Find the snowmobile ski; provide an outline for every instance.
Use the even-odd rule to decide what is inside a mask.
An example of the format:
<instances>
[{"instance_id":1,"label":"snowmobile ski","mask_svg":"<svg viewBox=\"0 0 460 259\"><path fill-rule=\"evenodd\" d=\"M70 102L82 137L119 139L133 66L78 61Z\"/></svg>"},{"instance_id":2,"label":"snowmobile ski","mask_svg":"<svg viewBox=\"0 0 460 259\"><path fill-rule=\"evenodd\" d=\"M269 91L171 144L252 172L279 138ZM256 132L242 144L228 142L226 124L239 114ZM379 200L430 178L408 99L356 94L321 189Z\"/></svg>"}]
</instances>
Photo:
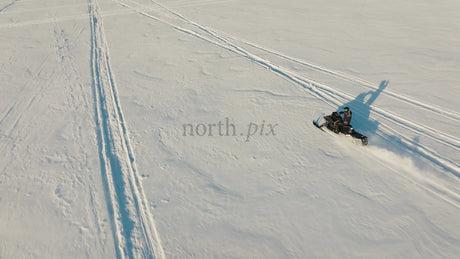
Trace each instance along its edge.
<instances>
[{"instance_id":1,"label":"snowmobile ski","mask_svg":"<svg viewBox=\"0 0 460 259\"><path fill-rule=\"evenodd\" d=\"M316 121L313 120L313 125L314 125L321 130L323 131L325 130L321 127L323 126L318 125Z\"/></svg>"}]
</instances>

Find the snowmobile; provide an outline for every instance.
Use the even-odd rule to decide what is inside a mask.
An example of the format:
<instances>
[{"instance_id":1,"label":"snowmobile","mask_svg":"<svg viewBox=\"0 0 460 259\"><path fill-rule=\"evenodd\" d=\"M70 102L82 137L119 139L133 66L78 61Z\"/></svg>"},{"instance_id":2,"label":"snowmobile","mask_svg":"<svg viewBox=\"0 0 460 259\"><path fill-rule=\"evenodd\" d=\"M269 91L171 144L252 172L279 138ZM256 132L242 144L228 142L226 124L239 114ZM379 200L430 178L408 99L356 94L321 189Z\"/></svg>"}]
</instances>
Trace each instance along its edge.
<instances>
[{"instance_id":1,"label":"snowmobile","mask_svg":"<svg viewBox=\"0 0 460 259\"><path fill-rule=\"evenodd\" d=\"M336 112L334 112L330 115L324 116L325 115L320 116L316 121L313 121L313 124L318 128L324 131L326 131L322 128L325 126L328 131L337 134L341 135L340 134L352 137L353 141L361 144L364 146L368 144L368 138L365 136L355 131L353 127L350 125L341 125L343 126L337 128L335 127L335 123L337 123L342 120L340 115Z\"/></svg>"}]
</instances>

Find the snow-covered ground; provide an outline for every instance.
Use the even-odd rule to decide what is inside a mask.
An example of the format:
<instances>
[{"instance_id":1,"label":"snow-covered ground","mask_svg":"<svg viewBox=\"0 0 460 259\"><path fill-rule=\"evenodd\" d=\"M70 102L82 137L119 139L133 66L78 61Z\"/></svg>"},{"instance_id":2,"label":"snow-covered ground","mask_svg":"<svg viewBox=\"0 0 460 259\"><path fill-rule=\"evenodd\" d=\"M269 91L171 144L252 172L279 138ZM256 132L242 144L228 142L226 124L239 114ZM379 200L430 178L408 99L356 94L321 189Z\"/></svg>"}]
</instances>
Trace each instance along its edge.
<instances>
[{"instance_id":1,"label":"snow-covered ground","mask_svg":"<svg viewBox=\"0 0 460 259\"><path fill-rule=\"evenodd\" d=\"M325 1L152 0L0 0L0 152L0 258L356 258L456 258L460 252L460 112L456 112L460 97L460 22L458 1ZM345 106L352 107L354 128L369 137L369 146L353 145L347 138L334 136L316 129L311 122L323 113L329 113Z\"/></svg>"}]
</instances>

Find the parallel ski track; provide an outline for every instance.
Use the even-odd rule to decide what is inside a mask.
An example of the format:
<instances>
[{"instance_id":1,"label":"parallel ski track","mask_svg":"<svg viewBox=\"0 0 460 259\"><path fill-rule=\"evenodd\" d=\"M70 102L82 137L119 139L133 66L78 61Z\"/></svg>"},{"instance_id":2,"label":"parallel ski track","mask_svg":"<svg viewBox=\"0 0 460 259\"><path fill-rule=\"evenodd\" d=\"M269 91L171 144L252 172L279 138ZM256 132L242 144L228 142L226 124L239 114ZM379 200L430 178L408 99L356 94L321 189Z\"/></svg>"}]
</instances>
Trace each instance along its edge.
<instances>
[{"instance_id":1,"label":"parallel ski track","mask_svg":"<svg viewBox=\"0 0 460 259\"><path fill-rule=\"evenodd\" d=\"M72 15L67 15L59 17L46 18L42 19L35 19L27 21L19 22L12 22L0 24L0 29L7 29L14 28L31 26L45 24L49 24L59 22L73 21L80 20L87 20L89 15L82 13L84 14ZM75 4L71 5L63 5L59 6L34 8L25 10L8 11L9 15L13 14L28 13L34 13L45 10L47 11L59 9L77 8L83 5L81 4ZM192 7L204 5L219 4L237 1L240 0L222 0L218 1L213 1L191 2L178 2L173 3L175 8ZM112 10L110 11L106 11L100 14L104 17L126 15L130 15L136 12L129 10L130 11L123 10ZM21 0L16 0L16 1L0 9L0 13L14 5L14 3ZM154 8L151 7L144 10L145 11L159 10L162 8L158 7Z\"/></svg>"},{"instance_id":2,"label":"parallel ski track","mask_svg":"<svg viewBox=\"0 0 460 259\"><path fill-rule=\"evenodd\" d=\"M19 1L21 0L13 0L13 1L8 4L7 4L4 6L0 8L0 13L3 12L13 6Z\"/></svg>"},{"instance_id":3,"label":"parallel ski track","mask_svg":"<svg viewBox=\"0 0 460 259\"><path fill-rule=\"evenodd\" d=\"M165 258L163 248L145 195L142 188L141 180L135 164L135 158L131 146L118 95L114 77L111 69L109 52L103 27L102 20L96 0L88 0L91 31L91 69L93 81L94 101L101 169L109 212L111 219L117 257L122 258Z\"/></svg>"},{"instance_id":4,"label":"parallel ski track","mask_svg":"<svg viewBox=\"0 0 460 259\"><path fill-rule=\"evenodd\" d=\"M5 141L2 141L0 145L0 152L3 154L7 153L6 148L12 144L19 145L23 140L18 132L22 128L18 126L24 121L30 120L32 118L28 118L28 112L34 105L36 103L40 101L42 92L49 86L43 80L29 79L21 89L17 99L7 110L0 120L0 139L5 138ZM53 56L50 54L42 58L37 68L32 68L31 71L36 71L33 76L33 78L37 78L42 74L50 73L49 77L55 76L57 68L50 65L49 61Z\"/></svg>"},{"instance_id":5,"label":"parallel ski track","mask_svg":"<svg viewBox=\"0 0 460 259\"><path fill-rule=\"evenodd\" d=\"M264 51L307 66L349 81L356 82L371 90L377 90L378 86L367 81L305 62L296 59L256 45L247 41L241 40L231 36L220 36L216 32L194 22L152 0L155 4L160 6L172 14L178 17L185 22L198 28L202 31L223 42L234 49L239 50L239 53L260 64L273 70L278 73L291 78L295 77L302 81L302 87L306 83L321 89L324 94L329 93L329 96L336 95L332 98L328 98L329 102L335 100L338 95L344 101L352 101L354 97L341 91L315 81L312 79L303 76L276 65L272 65L270 61L261 58L251 53L234 43L236 41L242 42ZM401 116L373 105L371 109L377 112L376 114L383 114L388 120L392 120L394 123L418 134L426 136L453 148L460 152L460 138L447 134L428 126L419 124L404 118ZM453 120L460 122L460 114L448 110L435 107L434 106L422 103L416 100L399 95L387 90L381 93L390 96L404 102L411 104ZM340 106L335 102L334 106ZM183 31L189 34L190 31ZM410 127L406 126L408 123Z\"/></svg>"},{"instance_id":6,"label":"parallel ski track","mask_svg":"<svg viewBox=\"0 0 460 259\"><path fill-rule=\"evenodd\" d=\"M279 57L285 60L302 65L311 69L330 75L343 80L359 84L361 86L367 89L374 91L378 89L379 85L357 77L336 71L322 67L318 65L293 57L289 56L251 42L241 39L236 38L226 34L222 33L223 35L234 40L259 50ZM390 90L385 90L382 94L398 100L402 102L407 103L427 111L437 114L450 120L460 122L460 113L447 109L424 103L412 98L393 92Z\"/></svg>"},{"instance_id":7,"label":"parallel ski track","mask_svg":"<svg viewBox=\"0 0 460 259\"><path fill-rule=\"evenodd\" d=\"M149 13L149 8L135 1L129 0L117 1L120 5L133 10L146 17L166 24L179 31L190 35L243 57L268 69L278 75L302 87L310 94L321 100L335 109L344 103L352 101L355 97L342 91L321 83L283 67L275 64L250 52L237 43L242 43L293 62L299 63L314 69L351 82L357 83L371 90L377 90L378 86L364 80L328 69L300 60L279 53L257 45L208 28L193 21L153 0L150 1L155 5L160 7L171 15L167 18ZM460 178L460 166L457 162L449 160L427 146L421 144L399 132L383 121L385 121L433 140L456 151L460 151L460 139L428 126L417 123L373 104L370 108L373 112L371 118L380 122L378 136L391 141L390 136L397 136L401 145L441 167L458 179ZM398 95L390 91L384 91L385 94L400 101L416 106L420 108L440 115L455 121L460 121L460 114L438 107L420 102L414 99ZM430 186L424 188L447 200L459 207L460 195L444 190ZM136 7L131 6L128 2L136 5Z\"/></svg>"},{"instance_id":8,"label":"parallel ski track","mask_svg":"<svg viewBox=\"0 0 460 259\"><path fill-rule=\"evenodd\" d=\"M250 52L235 43L243 41L231 36L225 36L197 23L190 20L153 0L151 0L154 4L163 8L171 14L177 17L185 23L193 26L199 29L202 33L185 29L175 26L177 29L207 41L245 57L254 62L269 69L279 75L290 80L299 85L328 104L335 108L354 99L351 95L326 85L277 65ZM456 151L460 151L460 139L456 137L435 129L431 127L414 122L399 115L374 105L370 109L374 112L372 116L375 120L379 120L384 119L419 135L424 136L451 148ZM416 152L454 174L456 177L460 178L460 165L443 157L433 150L416 142L400 133L388 125L381 123L380 131L385 134L380 134L381 137L391 136L395 135L400 137L400 141L406 146L417 146ZM387 94L392 97L410 104L415 105L421 108L460 122L460 114L444 109L429 105L407 97L400 96L393 92L385 91L381 93ZM259 49L269 52L276 53L288 59L297 61L309 66L340 78L359 83L368 88L376 91L378 87L367 81L328 69L324 68L286 56L259 46ZM248 44L255 45L244 40Z\"/></svg>"},{"instance_id":9,"label":"parallel ski track","mask_svg":"<svg viewBox=\"0 0 460 259\"><path fill-rule=\"evenodd\" d=\"M230 39L234 42L242 43L259 50L279 57L285 60L293 62L307 67L314 70L351 82L356 83L370 90L376 91L379 87L379 85L360 78L320 66L294 57L289 56L268 48L259 45L246 40L235 37L220 31L218 36L215 31L207 28L190 20L153 0L150 0L155 4L166 10L170 13L178 17L187 23L191 24L203 31L210 34L215 37L221 39ZM424 103L412 98L393 92L390 90L386 90L381 94L389 96L402 102L416 106L424 110L435 113L448 119L460 122L460 113L447 109Z\"/></svg>"}]
</instances>

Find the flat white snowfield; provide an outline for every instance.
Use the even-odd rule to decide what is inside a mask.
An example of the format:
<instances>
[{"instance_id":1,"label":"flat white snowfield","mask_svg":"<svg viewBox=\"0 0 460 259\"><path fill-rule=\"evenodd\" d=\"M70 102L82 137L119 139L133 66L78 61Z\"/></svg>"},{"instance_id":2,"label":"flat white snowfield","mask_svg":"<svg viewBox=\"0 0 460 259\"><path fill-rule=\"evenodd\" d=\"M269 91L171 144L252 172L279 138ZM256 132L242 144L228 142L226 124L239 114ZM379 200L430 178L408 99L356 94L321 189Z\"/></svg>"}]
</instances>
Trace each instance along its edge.
<instances>
[{"instance_id":1,"label":"flat white snowfield","mask_svg":"<svg viewBox=\"0 0 460 259\"><path fill-rule=\"evenodd\" d=\"M0 0L0 258L404 258L456 258L460 252L460 116L458 109L460 72L460 2L452 0L415 2L391 1L243 0ZM347 139L320 131L310 123L323 113L327 114L347 106L353 111L352 126L370 139L365 148L352 143Z\"/></svg>"}]
</instances>

